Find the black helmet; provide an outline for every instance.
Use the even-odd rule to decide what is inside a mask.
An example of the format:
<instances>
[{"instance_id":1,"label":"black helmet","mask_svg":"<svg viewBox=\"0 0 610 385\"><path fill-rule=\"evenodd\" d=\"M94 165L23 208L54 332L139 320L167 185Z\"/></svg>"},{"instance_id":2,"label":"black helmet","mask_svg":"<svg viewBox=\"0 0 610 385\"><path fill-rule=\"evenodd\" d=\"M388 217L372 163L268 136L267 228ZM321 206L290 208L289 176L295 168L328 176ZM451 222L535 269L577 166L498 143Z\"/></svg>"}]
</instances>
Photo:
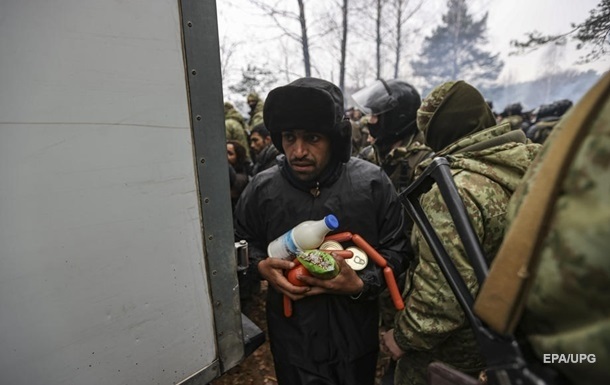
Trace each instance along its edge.
<instances>
[{"instance_id":1,"label":"black helmet","mask_svg":"<svg viewBox=\"0 0 610 385\"><path fill-rule=\"evenodd\" d=\"M377 123L368 125L371 134L375 139L375 143L381 148L391 144L416 132L416 113L421 104L421 97L415 88L408 83L397 79L385 80L380 79L371 85L353 94L352 98L362 111L368 114L376 115L379 119Z\"/></svg>"},{"instance_id":2,"label":"black helmet","mask_svg":"<svg viewBox=\"0 0 610 385\"><path fill-rule=\"evenodd\" d=\"M506 106L504 110L500 115L503 117L513 116L518 115L522 115L523 107L520 103L514 103Z\"/></svg>"},{"instance_id":3,"label":"black helmet","mask_svg":"<svg viewBox=\"0 0 610 385\"><path fill-rule=\"evenodd\" d=\"M564 115L566 111L570 109L571 108L573 104L571 100L567 99L564 99L553 102L552 104L554 108L555 116L560 117Z\"/></svg>"}]
</instances>

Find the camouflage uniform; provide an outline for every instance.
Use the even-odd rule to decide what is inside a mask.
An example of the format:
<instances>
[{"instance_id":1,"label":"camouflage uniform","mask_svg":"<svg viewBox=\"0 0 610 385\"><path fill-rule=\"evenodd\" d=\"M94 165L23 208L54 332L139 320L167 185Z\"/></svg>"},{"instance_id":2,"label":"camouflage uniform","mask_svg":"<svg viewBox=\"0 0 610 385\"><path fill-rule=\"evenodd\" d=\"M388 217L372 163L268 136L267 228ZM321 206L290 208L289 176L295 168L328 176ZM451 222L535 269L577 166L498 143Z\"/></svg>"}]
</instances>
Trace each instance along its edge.
<instances>
[{"instance_id":1,"label":"camouflage uniform","mask_svg":"<svg viewBox=\"0 0 610 385\"><path fill-rule=\"evenodd\" d=\"M420 132L414 137L407 137L396 147L391 150L382 160L379 154L379 151L375 145L370 145L364 148L357 157L364 159L381 167L389 176L398 192L404 190L413 180L416 166L423 160L432 153L432 150L424 144L423 134Z\"/></svg>"},{"instance_id":2,"label":"camouflage uniform","mask_svg":"<svg viewBox=\"0 0 610 385\"><path fill-rule=\"evenodd\" d=\"M554 366L574 384L604 384L610 382L610 371L607 365L610 361L610 120L610 99L606 88L606 98L592 114L584 132L584 139L577 149L560 186L559 193L549 224L549 230L541 244L539 268L526 304L526 309L520 327L527 336L535 353L542 362L544 354L595 354L595 363L555 363ZM552 147L553 138L561 134L563 128L560 122L554 130L536 162L528 172L524 183L513 196L508 209L508 218L512 221L528 190L529 182L536 177L538 166ZM586 95L581 102L588 103ZM566 116L576 112L572 109Z\"/></svg>"},{"instance_id":3,"label":"camouflage uniform","mask_svg":"<svg viewBox=\"0 0 610 385\"><path fill-rule=\"evenodd\" d=\"M257 125L263 123L263 114L264 102L255 91L248 94L247 99L248 101L252 100L256 101L256 106L249 111L250 117L247 128L249 132Z\"/></svg>"},{"instance_id":4,"label":"camouflage uniform","mask_svg":"<svg viewBox=\"0 0 610 385\"><path fill-rule=\"evenodd\" d=\"M359 158L364 159L381 167L390 178L395 189L400 192L406 188L414 179L414 173L417 165L428 156L431 154L432 150L423 144L423 136L420 132L416 137L405 138L402 143L390 151L385 158L380 159L378 149L374 145L370 145L364 148L358 156ZM393 327L393 321L396 314L396 309L387 290L384 290L380 295L380 325L384 331ZM404 279L404 275L397 280L400 290L402 290Z\"/></svg>"},{"instance_id":5,"label":"camouflage uniform","mask_svg":"<svg viewBox=\"0 0 610 385\"><path fill-rule=\"evenodd\" d=\"M395 374L395 384L426 384L427 365L434 360L442 361L466 373L476 374L484 367L470 325L420 231L416 227L413 231L412 242L418 263L409 269L403 295L405 309L399 312L395 319L394 339L405 353L399 360ZM480 240L485 254L491 256L495 255L502 241L506 208L511 195L540 148L537 144L527 144L522 132L511 132L521 134L523 141L501 140L511 134L510 124L491 126L495 120L487 104L476 114L482 114L477 124L451 130L448 140L453 140L452 135L461 135L459 139L439 151L437 155L448 159L455 182L466 207L474 229ZM468 287L474 295L478 290L478 283L437 186L419 198L423 208ZM427 127L434 115L425 111L429 106L434 111L443 101L434 99L434 92L431 99L425 100L418 112L418 128ZM437 135L434 142L438 146L444 142L437 137L442 133L437 129L444 124L456 124L452 119L442 123L437 121L435 130L423 130L428 135L432 132ZM468 99L456 97L457 106L450 107L444 102L445 107L454 109L456 114L464 114L458 103L468 103ZM450 83L446 88L440 87L441 91L447 92L455 85ZM425 167L431 161L424 161L419 168Z\"/></svg>"},{"instance_id":6,"label":"camouflage uniform","mask_svg":"<svg viewBox=\"0 0 610 385\"><path fill-rule=\"evenodd\" d=\"M510 115L503 119L502 122L504 123L505 121L508 122L513 130L522 129L523 124L524 120L522 116L518 115Z\"/></svg>"},{"instance_id":7,"label":"camouflage uniform","mask_svg":"<svg viewBox=\"0 0 610 385\"><path fill-rule=\"evenodd\" d=\"M243 118L240 113L236 110L232 104L226 101L224 105L225 117L225 131L227 140L234 140L240 143L246 149L246 153L249 159L249 145L247 135L245 129L245 123Z\"/></svg>"}]
</instances>

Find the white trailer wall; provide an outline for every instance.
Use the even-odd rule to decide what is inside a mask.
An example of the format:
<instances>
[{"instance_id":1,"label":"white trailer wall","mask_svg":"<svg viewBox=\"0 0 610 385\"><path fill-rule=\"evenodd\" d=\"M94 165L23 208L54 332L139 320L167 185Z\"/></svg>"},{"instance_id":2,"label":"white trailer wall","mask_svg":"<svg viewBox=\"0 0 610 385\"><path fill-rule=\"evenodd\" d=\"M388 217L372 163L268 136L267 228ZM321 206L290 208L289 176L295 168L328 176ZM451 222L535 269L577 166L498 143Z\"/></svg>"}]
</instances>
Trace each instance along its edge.
<instances>
[{"instance_id":1,"label":"white trailer wall","mask_svg":"<svg viewBox=\"0 0 610 385\"><path fill-rule=\"evenodd\" d=\"M76 0L2 0L0 10L0 384L175 384L215 364L218 354L204 248L182 47L179 2L168 0L90 1Z\"/></svg>"}]
</instances>

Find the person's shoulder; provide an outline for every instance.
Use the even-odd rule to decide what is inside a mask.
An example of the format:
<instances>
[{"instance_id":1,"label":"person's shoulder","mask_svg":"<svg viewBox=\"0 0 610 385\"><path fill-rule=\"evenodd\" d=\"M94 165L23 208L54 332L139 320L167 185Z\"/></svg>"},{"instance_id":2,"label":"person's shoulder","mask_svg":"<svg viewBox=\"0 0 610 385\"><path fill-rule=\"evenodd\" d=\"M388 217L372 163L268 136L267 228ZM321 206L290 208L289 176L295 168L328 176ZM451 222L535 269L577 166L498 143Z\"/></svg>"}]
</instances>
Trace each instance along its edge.
<instances>
[{"instance_id":1,"label":"person's shoulder","mask_svg":"<svg viewBox=\"0 0 610 385\"><path fill-rule=\"evenodd\" d=\"M367 160L357 157L352 156L346 164L348 169L359 170L363 172L378 172L382 169L375 164Z\"/></svg>"},{"instance_id":2,"label":"person's shoulder","mask_svg":"<svg viewBox=\"0 0 610 385\"><path fill-rule=\"evenodd\" d=\"M225 126L228 128L233 129L242 128L242 126L238 121L233 118L230 117L225 119Z\"/></svg>"},{"instance_id":3,"label":"person's shoulder","mask_svg":"<svg viewBox=\"0 0 610 385\"><path fill-rule=\"evenodd\" d=\"M360 180L362 183L372 185L384 185L393 186L389 177L381 167L366 160L354 157L351 157L349 161L346 164L347 171L353 180Z\"/></svg>"},{"instance_id":4,"label":"person's shoulder","mask_svg":"<svg viewBox=\"0 0 610 385\"><path fill-rule=\"evenodd\" d=\"M281 173L277 164L260 171L253 176L251 181L254 185L254 187L260 188L264 188L274 183L283 177Z\"/></svg>"}]
</instances>

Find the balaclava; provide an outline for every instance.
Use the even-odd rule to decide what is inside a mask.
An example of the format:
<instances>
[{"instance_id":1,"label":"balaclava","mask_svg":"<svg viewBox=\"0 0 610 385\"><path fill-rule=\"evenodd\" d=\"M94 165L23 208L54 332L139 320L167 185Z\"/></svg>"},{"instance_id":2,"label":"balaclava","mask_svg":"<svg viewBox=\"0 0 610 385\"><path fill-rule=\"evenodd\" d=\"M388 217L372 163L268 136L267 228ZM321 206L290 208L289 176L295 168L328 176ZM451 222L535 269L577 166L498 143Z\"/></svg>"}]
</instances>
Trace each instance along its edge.
<instances>
[{"instance_id":1,"label":"balaclava","mask_svg":"<svg viewBox=\"0 0 610 385\"><path fill-rule=\"evenodd\" d=\"M446 82L434 88L424 100L417 112L417 126L424 133L426 143L437 153L450 144L461 138L473 133L495 125L496 121L491 109L477 89L462 80Z\"/></svg>"}]
</instances>

